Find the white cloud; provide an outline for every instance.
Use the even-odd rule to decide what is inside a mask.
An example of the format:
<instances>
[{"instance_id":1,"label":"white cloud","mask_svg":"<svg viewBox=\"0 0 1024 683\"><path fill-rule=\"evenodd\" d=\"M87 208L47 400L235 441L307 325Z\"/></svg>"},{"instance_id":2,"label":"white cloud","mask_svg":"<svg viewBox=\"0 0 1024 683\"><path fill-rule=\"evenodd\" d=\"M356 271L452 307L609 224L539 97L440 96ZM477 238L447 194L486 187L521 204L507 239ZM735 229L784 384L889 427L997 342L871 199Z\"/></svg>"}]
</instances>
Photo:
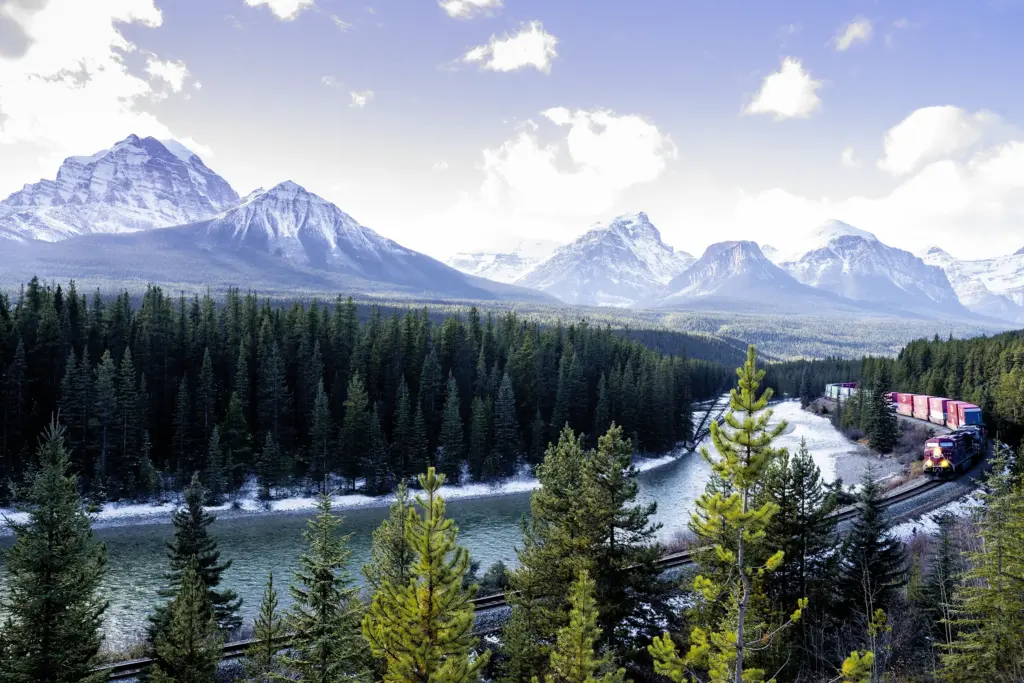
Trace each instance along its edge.
<instances>
[{"instance_id":1,"label":"white cloud","mask_svg":"<svg viewBox=\"0 0 1024 683\"><path fill-rule=\"evenodd\" d=\"M321 80L321 84L329 88L337 89L341 87L343 83L339 82L334 76L327 75L329 76L323 76Z\"/></svg>"},{"instance_id":2,"label":"white cloud","mask_svg":"<svg viewBox=\"0 0 1024 683\"><path fill-rule=\"evenodd\" d=\"M449 166L447 162L443 160L437 162L432 165L432 171L439 172L447 170Z\"/></svg>"},{"instance_id":3,"label":"white cloud","mask_svg":"<svg viewBox=\"0 0 1024 683\"><path fill-rule=\"evenodd\" d=\"M371 90L366 90L361 92L351 91L350 94L351 100L350 107L357 108L364 108L374 97L374 92Z\"/></svg>"},{"instance_id":4,"label":"white cloud","mask_svg":"<svg viewBox=\"0 0 1024 683\"><path fill-rule=\"evenodd\" d=\"M503 6L502 0L439 0L439 4L451 18L466 19L476 15L489 13L493 9L497 9Z\"/></svg>"},{"instance_id":5,"label":"white cloud","mask_svg":"<svg viewBox=\"0 0 1024 683\"><path fill-rule=\"evenodd\" d=\"M552 60L557 56L556 47L558 40L555 36L545 31L541 22L533 21L521 26L519 32L513 35L506 34L501 37L492 35L488 44L472 48L462 57L462 61L472 63L480 63L482 69L495 71L506 72L532 67L545 74L550 73Z\"/></svg>"},{"instance_id":6,"label":"white cloud","mask_svg":"<svg viewBox=\"0 0 1024 683\"><path fill-rule=\"evenodd\" d=\"M338 29L343 32L348 32L352 28L352 24L343 20L339 16L335 15L331 15L331 19Z\"/></svg>"},{"instance_id":7,"label":"white cloud","mask_svg":"<svg viewBox=\"0 0 1024 683\"><path fill-rule=\"evenodd\" d=\"M958 107L943 105L917 109L886 133L884 143L884 156L878 163L879 167L895 175L904 175L927 163L967 150L980 141L986 132L998 129L1001 124L999 117L985 110L972 114Z\"/></svg>"},{"instance_id":8,"label":"white cloud","mask_svg":"<svg viewBox=\"0 0 1024 683\"><path fill-rule=\"evenodd\" d=\"M783 61L779 71L771 74L764 79L760 91L743 111L748 114L774 114L776 120L791 118L806 118L821 108L821 101L816 92L822 86L822 82L814 79L803 67L800 61L788 56Z\"/></svg>"},{"instance_id":9,"label":"white cloud","mask_svg":"<svg viewBox=\"0 0 1024 683\"><path fill-rule=\"evenodd\" d=\"M304 10L315 6L314 0L245 0L246 5L252 7L257 7L265 4L278 19L286 21L294 20Z\"/></svg>"},{"instance_id":10,"label":"white cloud","mask_svg":"<svg viewBox=\"0 0 1024 683\"><path fill-rule=\"evenodd\" d=\"M859 166L859 162L855 155L855 151L852 147L848 146L843 149L841 156L841 161L843 166L850 167L855 167Z\"/></svg>"},{"instance_id":11,"label":"white cloud","mask_svg":"<svg viewBox=\"0 0 1024 683\"><path fill-rule=\"evenodd\" d=\"M567 129L564 139L552 144L544 144L539 140L537 124L523 126L517 135L496 148L485 150L483 166L485 178L481 191L482 200L493 208L503 207L518 212L552 215L596 215L610 207L621 192L633 186L654 181L665 171L668 160L676 157L676 149L670 138L654 125L638 115L618 115L608 110L578 111L557 107L542 112L542 116L560 128Z\"/></svg>"},{"instance_id":12,"label":"white cloud","mask_svg":"<svg viewBox=\"0 0 1024 683\"><path fill-rule=\"evenodd\" d=\"M189 72L184 62L180 61L165 61L158 59L154 54L148 58L145 70L152 78L156 78L162 80L167 83L174 92L182 92L184 81Z\"/></svg>"},{"instance_id":13,"label":"white cloud","mask_svg":"<svg viewBox=\"0 0 1024 683\"><path fill-rule=\"evenodd\" d=\"M0 50L0 156L7 162L0 165L0 187L7 189L24 183L31 172L48 173L66 156L91 153L104 148L132 133L164 139L174 135L167 125L152 114L139 110L138 105L155 94L145 72L133 73L127 66L126 55L137 49L121 32L124 23L153 28L162 24L162 16L152 0L109 0L99 3L76 0L51 0L30 12L21 9L25 2L4 5L7 15L16 22L28 40L23 54L10 55Z\"/></svg>"},{"instance_id":14,"label":"white cloud","mask_svg":"<svg viewBox=\"0 0 1024 683\"><path fill-rule=\"evenodd\" d=\"M838 31L833 41L836 51L845 51L849 49L857 43L869 43L873 34L873 27L872 23L869 19L862 17L858 17L848 23Z\"/></svg>"}]
</instances>

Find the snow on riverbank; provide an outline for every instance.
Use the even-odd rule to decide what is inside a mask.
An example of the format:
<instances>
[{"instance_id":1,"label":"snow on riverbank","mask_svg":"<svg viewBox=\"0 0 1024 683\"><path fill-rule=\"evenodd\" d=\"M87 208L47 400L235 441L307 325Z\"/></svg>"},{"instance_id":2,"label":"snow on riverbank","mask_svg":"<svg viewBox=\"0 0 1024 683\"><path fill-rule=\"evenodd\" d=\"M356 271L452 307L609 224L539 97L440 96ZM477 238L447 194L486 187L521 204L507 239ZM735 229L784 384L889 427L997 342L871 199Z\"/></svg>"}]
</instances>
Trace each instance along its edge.
<instances>
[{"instance_id":1,"label":"snow on riverbank","mask_svg":"<svg viewBox=\"0 0 1024 683\"><path fill-rule=\"evenodd\" d=\"M892 532L895 537L908 541L918 534L933 535L938 532L938 526L937 519L944 514L950 514L956 517L966 517L970 515L979 507L983 505L982 500L973 493L950 502L918 518L906 521L893 527Z\"/></svg>"},{"instance_id":2,"label":"snow on riverbank","mask_svg":"<svg viewBox=\"0 0 1024 683\"><path fill-rule=\"evenodd\" d=\"M264 502L257 498L255 482L249 481L241 490L237 498L217 506L206 506L207 510L214 513L221 519L248 516L306 513L315 509L317 504L316 498L308 495L287 496ZM172 514L181 504L180 493L172 502L150 503L106 503L94 517L94 528L107 528L136 525L169 523ZM529 493L539 487L539 481L525 468L517 476L495 484L479 483L443 487L442 494L447 501L484 498ZM394 502L395 494L371 496L359 493L332 495L332 507L338 511L365 508L387 508ZM681 448L661 456L635 459L635 466L641 472L653 470L670 464L686 452ZM19 523L27 521L29 514L8 508L0 508L0 536L11 534L1 520L8 520Z\"/></svg>"}]
</instances>

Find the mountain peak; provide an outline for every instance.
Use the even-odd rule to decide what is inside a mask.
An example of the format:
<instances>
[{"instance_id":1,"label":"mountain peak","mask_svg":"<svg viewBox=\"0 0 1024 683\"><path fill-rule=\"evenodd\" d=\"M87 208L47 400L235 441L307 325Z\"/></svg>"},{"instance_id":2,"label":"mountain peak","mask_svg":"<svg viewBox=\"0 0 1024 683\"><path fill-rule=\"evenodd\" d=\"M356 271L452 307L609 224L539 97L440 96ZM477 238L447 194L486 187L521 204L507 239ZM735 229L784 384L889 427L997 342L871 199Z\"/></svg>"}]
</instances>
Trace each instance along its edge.
<instances>
[{"instance_id":1,"label":"mountain peak","mask_svg":"<svg viewBox=\"0 0 1024 683\"><path fill-rule=\"evenodd\" d=\"M871 233L860 229L839 220L831 219L822 224L815 232L814 236L820 241L823 246L834 240L844 237L857 237L872 242L878 242L877 238Z\"/></svg>"},{"instance_id":2,"label":"mountain peak","mask_svg":"<svg viewBox=\"0 0 1024 683\"><path fill-rule=\"evenodd\" d=\"M1024 256L1024 247L1023 247L1013 254L1015 255L1013 256Z\"/></svg>"}]
</instances>

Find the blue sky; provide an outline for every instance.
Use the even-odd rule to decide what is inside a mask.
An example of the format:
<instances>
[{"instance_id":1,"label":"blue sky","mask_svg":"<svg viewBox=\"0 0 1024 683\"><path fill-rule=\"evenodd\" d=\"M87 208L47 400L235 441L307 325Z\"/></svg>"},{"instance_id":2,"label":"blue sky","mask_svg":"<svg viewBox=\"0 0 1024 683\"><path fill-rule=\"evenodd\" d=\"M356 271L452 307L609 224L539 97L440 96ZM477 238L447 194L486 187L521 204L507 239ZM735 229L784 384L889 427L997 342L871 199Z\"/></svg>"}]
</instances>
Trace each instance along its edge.
<instances>
[{"instance_id":1,"label":"blue sky","mask_svg":"<svg viewBox=\"0 0 1024 683\"><path fill-rule=\"evenodd\" d=\"M290 178L334 202L364 224L413 248L443 257L457 250L501 246L518 237L568 240L617 213L645 210L670 244L695 252L720 239L750 239L798 249L802 235L827 218L846 220L897 246L915 250L934 243L969 258L1006 253L1024 246L1024 103L1019 89L1024 3L918 0L799 2L636 0L628 3L599 0L82 0L0 0L0 195L55 172L63 156L95 152L132 133L179 138L243 193Z\"/></svg>"}]
</instances>

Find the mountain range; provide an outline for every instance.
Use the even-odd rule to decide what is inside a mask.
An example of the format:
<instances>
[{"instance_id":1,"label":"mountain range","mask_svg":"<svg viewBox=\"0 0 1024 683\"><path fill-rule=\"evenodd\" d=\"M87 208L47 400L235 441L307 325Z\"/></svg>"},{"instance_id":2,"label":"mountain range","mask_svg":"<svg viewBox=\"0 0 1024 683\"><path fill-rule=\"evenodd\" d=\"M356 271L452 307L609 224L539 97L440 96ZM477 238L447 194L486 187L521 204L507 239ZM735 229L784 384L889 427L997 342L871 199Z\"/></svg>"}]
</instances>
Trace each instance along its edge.
<instances>
[{"instance_id":1,"label":"mountain range","mask_svg":"<svg viewBox=\"0 0 1024 683\"><path fill-rule=\"evenodd\" d=\"M520 240L505 251L459 253L446 264L394 242L364 226L330 202L290 181L240 197L230 184L180 143L130 135L105 151L64 160L54 178L26 185L0 203L0 248L4 255L0 286L14 286L33 276L54 280L74 278L83 284L111 288L139 288L151 283L187 288L235 286L279 294L345 292L446 299L508 300L600 306L771 312L791 314L886 315L940 320L953 319L1024 322L1024 249L1010 256L980 261L962 261L935 247L921 257L884 244L872 234L836 220L823 224L798 256L743 240L714 243L698 258L669 246L645 212L631 213L591 226L580 238L561 246L546 240Z\"/></svg>"},{"instance_id":2,"label":"mountain range","mask_svg":"<svg viewBox=\"0 0 1024 683\"><path fill-rule=\"evenodd\" d=\"M241 199L225 180L206 167L199 157L180 145L131 135L109 149L87 157L71 157L62 164L55 179L28 185L0 203L0 228L5 256L0 282L11 287L35 275L47 279L73 279L103 287L142 287L151 282L182 287L247 287L270 293L347 291L461 299L503 299L551 302L550 297L534 291L467 275L423 254L410 250L362 225L334 205L289 180Z\"/></svg>"}]
</instances>

